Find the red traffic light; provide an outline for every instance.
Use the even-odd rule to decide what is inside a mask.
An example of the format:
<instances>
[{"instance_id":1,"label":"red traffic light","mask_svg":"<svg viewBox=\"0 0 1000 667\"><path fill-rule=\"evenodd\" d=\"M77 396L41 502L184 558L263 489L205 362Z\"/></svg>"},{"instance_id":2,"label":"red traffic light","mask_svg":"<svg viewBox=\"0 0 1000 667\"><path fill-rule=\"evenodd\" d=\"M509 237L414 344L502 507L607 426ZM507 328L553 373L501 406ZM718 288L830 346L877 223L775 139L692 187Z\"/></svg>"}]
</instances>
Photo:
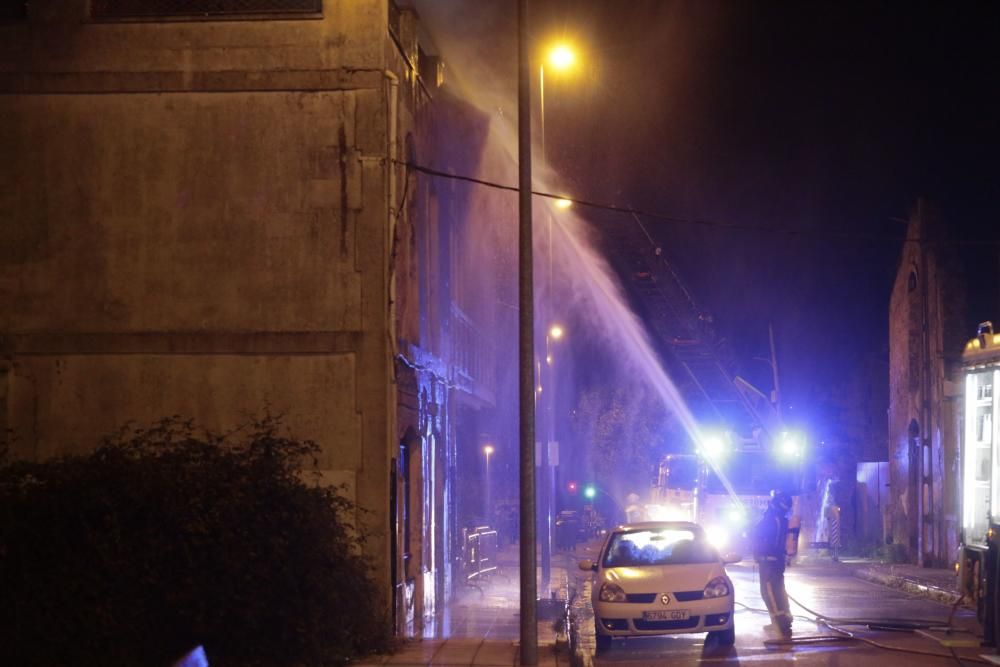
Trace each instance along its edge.
<instances>
[{"instance_id":1,"label":"red traffic light","mask_svg":"<svg viewBox=\"0 0 1000 667\"><path fill-rule=\"evenodd\" d=\"M577 492L578 488L577 482L573 481L569 481L567 485L567 489L570 493L574 494Z\"/></svg>"}]
</instances>

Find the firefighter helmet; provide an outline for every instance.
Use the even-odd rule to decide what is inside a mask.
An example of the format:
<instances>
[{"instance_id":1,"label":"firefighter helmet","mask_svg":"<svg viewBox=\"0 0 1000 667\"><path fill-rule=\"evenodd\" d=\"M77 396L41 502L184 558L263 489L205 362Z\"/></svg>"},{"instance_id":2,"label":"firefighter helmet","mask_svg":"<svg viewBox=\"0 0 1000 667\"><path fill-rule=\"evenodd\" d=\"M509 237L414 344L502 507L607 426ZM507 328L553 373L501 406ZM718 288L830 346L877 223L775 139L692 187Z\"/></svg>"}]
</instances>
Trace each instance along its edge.
<instances>
[{"instance_id":1,"label":"firefighter helmet","mask_svg":"<svg viewBox=\"0 0 1000 667\"><path fill-rule=\"evenodd\" d=\"M786 512L791 509L793 502L792 497L786 492L778 490L772 490L771 495L770 504L776 509L782 512Z\"/></svg>"}]
</instances>

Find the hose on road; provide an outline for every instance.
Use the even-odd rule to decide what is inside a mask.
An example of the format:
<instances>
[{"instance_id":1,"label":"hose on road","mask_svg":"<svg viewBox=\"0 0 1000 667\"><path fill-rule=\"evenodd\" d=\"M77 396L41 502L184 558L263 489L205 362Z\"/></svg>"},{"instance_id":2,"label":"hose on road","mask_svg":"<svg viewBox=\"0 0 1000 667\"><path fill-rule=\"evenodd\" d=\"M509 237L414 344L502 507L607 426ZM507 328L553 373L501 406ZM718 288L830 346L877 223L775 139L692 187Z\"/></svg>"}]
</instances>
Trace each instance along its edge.
<instances>
[{"instance_id":1,"label":"hose on road","mask_svg":"<svg viewBox=\"0 0 1000 667\"><path fill-rule=\"evenodd\" d=\"M823 624L836 634L828 635L814 635L795 638L765 639L763 643L767 648L779 648L849 640L861 642L883 650L941 658L953 658L960 667L966 663L990 664L985 660L977 657L960 657L951 646L948 654L888 645L859 635L841 626L862 625L873 628L910 632L935 628L945 628L952 630L951 622L954 615L954 608L945 626L938 621L923 619L868 619L840 618L827 616L811 609L789 594L791 601L811 615L811 617L799 615L795 618ZM742 603L736 603L749 611L759 613L770 613L765 609L754 608Z\"/></svg>"}]
</instances>

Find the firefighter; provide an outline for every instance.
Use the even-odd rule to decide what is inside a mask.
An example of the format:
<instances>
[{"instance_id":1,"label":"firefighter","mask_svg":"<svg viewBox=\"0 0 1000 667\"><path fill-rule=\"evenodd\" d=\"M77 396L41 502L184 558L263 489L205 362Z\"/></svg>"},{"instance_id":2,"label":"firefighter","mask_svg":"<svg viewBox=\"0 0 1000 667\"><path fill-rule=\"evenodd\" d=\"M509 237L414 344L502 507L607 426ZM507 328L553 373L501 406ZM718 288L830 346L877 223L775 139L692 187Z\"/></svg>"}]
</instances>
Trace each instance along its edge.
<instances>
[{"instance_id":1,"label":"firefighter","mask_svg":"<svg viewBox=\"0 0 1000 667\"><path fill-rule=\"evenodd\" d=\"M772 623L771 628L777 628L784 637L791 637L792 617L784 584L784 573L787 555L786 542L788 531L788 520L786 516L792 505L792 497L781 491L772 491L771 498L767 509L753 530L753 542L754 558L758 565L761 596L765 603L770 614Z\"/></svg>"}]
</instances>

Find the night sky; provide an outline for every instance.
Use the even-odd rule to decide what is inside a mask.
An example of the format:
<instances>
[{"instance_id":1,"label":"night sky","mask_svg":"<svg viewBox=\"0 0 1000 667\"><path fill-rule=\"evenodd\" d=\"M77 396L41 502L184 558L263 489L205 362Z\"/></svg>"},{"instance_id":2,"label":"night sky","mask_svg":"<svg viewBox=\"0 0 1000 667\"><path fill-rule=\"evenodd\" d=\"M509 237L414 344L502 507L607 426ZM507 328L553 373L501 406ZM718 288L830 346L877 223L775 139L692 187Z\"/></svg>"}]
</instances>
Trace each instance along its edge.
<instances>
[{"instance_id":1,"label":"night sky","mask_svg":"<svg viewBox=\"0 0 1000 667\"><path fill-rule=\"evenodd\" d=\"M843 385L869 357L885 357L889 296L907 218L921 195L937 209L960 240L997 239L1000 226L992 197L1000 185L997 75L1000 3L620 1L551 0L531 3L531 38L536 45L562 35L581 46L584 66L573 78L546 80L546 138L548 155L576 196L720 225L649 222L680 274L743 359L767 354L767 323L775 326L786 403L805 402L818 388ZM477 39L499 87L514 86L516 37L512 2L460 2L465 39ZM997 264L997 246L963 246L970 276L991 275ZM984 310L970 319L1000 318L995 291L984 290ZM749 363L745 371L767 388L767 366ZM443 29L422 11L438 39ZM603 215L594 224L614 224Z\"/></svg>"}]
</instances>

